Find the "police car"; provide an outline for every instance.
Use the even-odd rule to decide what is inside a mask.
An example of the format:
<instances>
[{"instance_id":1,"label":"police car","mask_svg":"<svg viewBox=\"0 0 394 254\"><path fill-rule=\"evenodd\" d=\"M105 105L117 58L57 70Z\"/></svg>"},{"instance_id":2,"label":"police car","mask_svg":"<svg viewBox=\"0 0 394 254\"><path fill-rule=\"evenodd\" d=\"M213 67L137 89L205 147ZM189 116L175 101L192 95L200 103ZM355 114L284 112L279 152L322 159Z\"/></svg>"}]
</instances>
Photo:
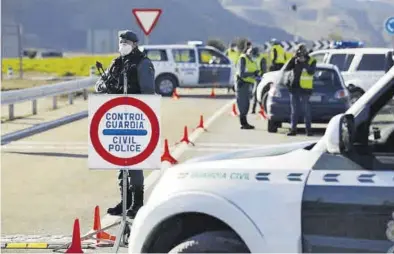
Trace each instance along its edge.
<instances>
[{"instance_id":1,"label":"police car","mask_svg":"<svg viewBox=\"0 0 394 254\"><path fill-rule=\"evenodd\" d=\"M147 203L138 213L133 223L129 243L129 253L189 253L250 252L254 253L271 252L289 253L294 252L370 252L381 253L394 251L394 113L390 102L394 95L394 67L383 77L343 114L332 117L324 135L320 140L266 147L198 158L171 168L165 172L151 194Z\"/></svg>"},{"instance_id":2,"label":"police car","mask_svg":"<svg viewBox=\"0 0 394 254\"><path fill-rule=\"evenodd\" d=\"M351 93L352 102L356 101L361 95L365 92L382 76L393 66L393 49L387 48L345 48L341 49L331 49L314 51L310 55L314 57L319 62L335 64L340 70L346 85Z\"/></svg>"},{"instance_id":3,"label":"police car","mask_svg":"<svg viewBox=\"0 0 394 254\"><path fill-rule=\"evenodd\" d=\"M145 51L154 65L156 73L155 77L156 93L166 96L172 95L175 88L179 87L184 88L199 88L222 87L231 87L233 83L233 78L235 74L235 69L231 63L230 59L214 47L204 45L199 41L189 41L188 44L172 45L149 45L141 46L141 49Z\"/></svg>"}]
</instances>

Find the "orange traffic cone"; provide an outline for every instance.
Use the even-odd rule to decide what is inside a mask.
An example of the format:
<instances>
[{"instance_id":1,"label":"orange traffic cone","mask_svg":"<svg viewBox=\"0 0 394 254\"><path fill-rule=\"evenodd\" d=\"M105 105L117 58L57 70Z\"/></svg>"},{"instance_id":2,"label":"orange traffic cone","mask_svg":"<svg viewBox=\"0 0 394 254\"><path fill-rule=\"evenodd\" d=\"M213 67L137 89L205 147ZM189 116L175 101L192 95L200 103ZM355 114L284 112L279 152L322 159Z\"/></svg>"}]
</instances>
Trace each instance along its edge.
<instances>
[{"instance_id":1,"label":"orange traffic cone","mask_svg":"<svg viewBox=\"0 0 394 254\"><path fill-rule=\"evenodd\" d=\"M165 138L164 147L164 152L162 156L161 157L161 162L166 161L171 163L172 164L177 164L178 162L170 153L168 142L167 138L166 140Z\"/></svg>"},{"instance_id":2,"label":"orange traffic cone","mask_svg":"<svg viewBox=\"0 0 394 254\"><path fill-rule=\"evenodd\" d=\"M175 144L178 144L182 142L185 142L187 144L192 144L194 146L195 144L189 140L188 134L188 130L186 125L184 128L184 134L182 139L177 143Z\"/></svg>"},{"instance_id":3,"label":"orange traffic cone","mask_svg":"<svg viewBox=\"0 0 394 254\"><path fill-rule=\"evenodd\" d=\"M173 99L178 100L180 97L178 93L177 94L177 89L175 88L173 92L172 97Z\"/></svg>"},{"instance_id":4,"label":"orange traffic cone","mask_svg":"<svg viewBox=\"0 0 394 254\"><path fill-rule=\"evenodd\" d=\"M211 98L216 97L214 88L213 89L212 87L210 96Z\"/></svg>"},{"instance_id":5,"label":"orange traffic cone","mask_svg":"<svg viewBox=\"0 0 394 254\"><path fill-rule=\"evenodd\" d=\"M236 110L236 105L235 102L232 106L232 109L231 114L234 116L238 116L237 109Z\"/></svg>"},{"instance_id":6,"label":"orange traffic cone","mask_svg":"<svg viewBox=\"0 0 394 254\"><path fill-rule=\"evenodd\" d=\"M97 231L101 230L101 220L100 215L99 206L95 206L94 219L93 231ZM102 231L101 231L96 234L97 241L97 245L100 241L101 240L108 240L115 241L116 239L116 237L109 234L109 233Z\"/></svg>"},{"instance_id":7,"label":"orange traffic cone","mask_svg":"<svg viewBox=\"0 0 394 254\"><path fill-rule=\"evenodd\" d=\"M204 126L204 124L203 115L200 115L200 120L199 124L196 128L196 129L201 128L205 131L207 131Z\"/></svg>"},{"instance_id":8,"label":"orange traffic cone","mask_svg":"<svg viewBox=\"0 0 394 254\"><path fill-rule=\"evenodd\" d=\"M84 253L82 250L81 239L80 234L80 230L79 219L75 219L73 228L72 241L71 245L70 246L66 251L65 253Z\"/></svg>"},{"instance_id":9,"label":"orange traffic cone","mask_svg":"<svg viewBox=\"0 0 394 254\"><path fill-rule=\"evenodd\" d=\"M258 112L260 115L261 116L265 119L267 119L267 117L265 113L264 107L262 105L261 108L259 112Z\"/></svg>"}]
</instances>

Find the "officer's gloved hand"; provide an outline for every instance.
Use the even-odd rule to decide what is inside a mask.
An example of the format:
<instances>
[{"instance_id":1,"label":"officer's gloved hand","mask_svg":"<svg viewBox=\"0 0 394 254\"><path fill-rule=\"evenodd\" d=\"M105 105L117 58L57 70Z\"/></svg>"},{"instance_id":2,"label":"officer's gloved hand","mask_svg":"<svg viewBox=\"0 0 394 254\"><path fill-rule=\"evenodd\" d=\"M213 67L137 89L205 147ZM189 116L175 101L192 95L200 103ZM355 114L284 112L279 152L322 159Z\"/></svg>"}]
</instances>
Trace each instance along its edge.
<instances>
[{"instance_id":1,"label":"officer's gloved hand","mask_svg":"<svg viewBox=\"0 0 394 254\"><path fill-rule=\"evenodd\" d=\"M259 74L261 73L259 71L255 71L254 74L254 75L258 77L259 76L261 76Z\"/></svg>"}]
</instances>

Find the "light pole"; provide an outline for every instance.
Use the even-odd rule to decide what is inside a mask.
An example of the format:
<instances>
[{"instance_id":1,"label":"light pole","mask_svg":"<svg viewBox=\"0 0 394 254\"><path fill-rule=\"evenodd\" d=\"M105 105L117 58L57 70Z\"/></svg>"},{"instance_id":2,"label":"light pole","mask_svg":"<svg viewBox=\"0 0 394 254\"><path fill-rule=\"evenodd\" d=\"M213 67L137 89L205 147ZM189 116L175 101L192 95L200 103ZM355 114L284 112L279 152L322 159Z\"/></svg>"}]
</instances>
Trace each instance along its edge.
<instances>
[{"instance_id":1,"label":"light pole","mask_svg":"<svg viewBox=\"0 0 394 254\"><path fill-rule=\"evenodd\" d=\"M296 4L292 4L291 8L295 15L294 30L294 41L296 42L298 41L297 30L297 18L298 20L297 11L297 6Z\"/></svg>"}]
</instances>

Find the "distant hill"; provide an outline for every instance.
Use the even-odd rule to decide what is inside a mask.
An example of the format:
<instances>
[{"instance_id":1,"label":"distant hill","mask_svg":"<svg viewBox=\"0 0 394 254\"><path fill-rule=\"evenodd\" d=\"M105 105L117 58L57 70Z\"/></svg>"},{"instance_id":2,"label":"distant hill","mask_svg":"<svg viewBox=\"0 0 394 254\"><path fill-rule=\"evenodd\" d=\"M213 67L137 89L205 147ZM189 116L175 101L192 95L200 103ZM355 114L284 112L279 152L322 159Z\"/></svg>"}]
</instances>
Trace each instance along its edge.
<instances>
[{"instance_id":1,"label":"distant hill","mask_svg":"<svg viewBox=\"0 0 394 254\"><path fill-rule=\"evenodd\" d=\"M223 8L218 0L164 0L84 0L2 0L2 25L12 23L19 23L23 25L24 39L24 47L30 47L60 49L70 51L86 51L88 42L87 37L89 29L113 30L132 29L138 32L143 41L143 34L137 25L131 12L132 8L162 8L163 12L158 24L149 39L149 44L173 43L184 42L188 40L206 40L210 38L220 38L227 43L234 38L245 36L256 42L264 42L272 37L285 40L291 39L292 35L279 28L256 24L242 18Z\"/></svg>"},{"instance_id":2,"label":"distant hill","mask_svg":"<svg viewBox=\"0 0 394 254\"><path fill-rule=\"evenodd\" d=\"M370 46L393 46L393 39L385 31L383 25L387 18L394 15L394 0L220 0L221 4L227 9L237 15L245 19L256 24L282 28L288 32L293 34L296 29L297 34L308 40L315 40L326 38L330 34L339 35L345 39L352 39L363 40ZM296 3L298 7L297 14L290 9L291 5Z\"/></svg>"}]
</instances>

